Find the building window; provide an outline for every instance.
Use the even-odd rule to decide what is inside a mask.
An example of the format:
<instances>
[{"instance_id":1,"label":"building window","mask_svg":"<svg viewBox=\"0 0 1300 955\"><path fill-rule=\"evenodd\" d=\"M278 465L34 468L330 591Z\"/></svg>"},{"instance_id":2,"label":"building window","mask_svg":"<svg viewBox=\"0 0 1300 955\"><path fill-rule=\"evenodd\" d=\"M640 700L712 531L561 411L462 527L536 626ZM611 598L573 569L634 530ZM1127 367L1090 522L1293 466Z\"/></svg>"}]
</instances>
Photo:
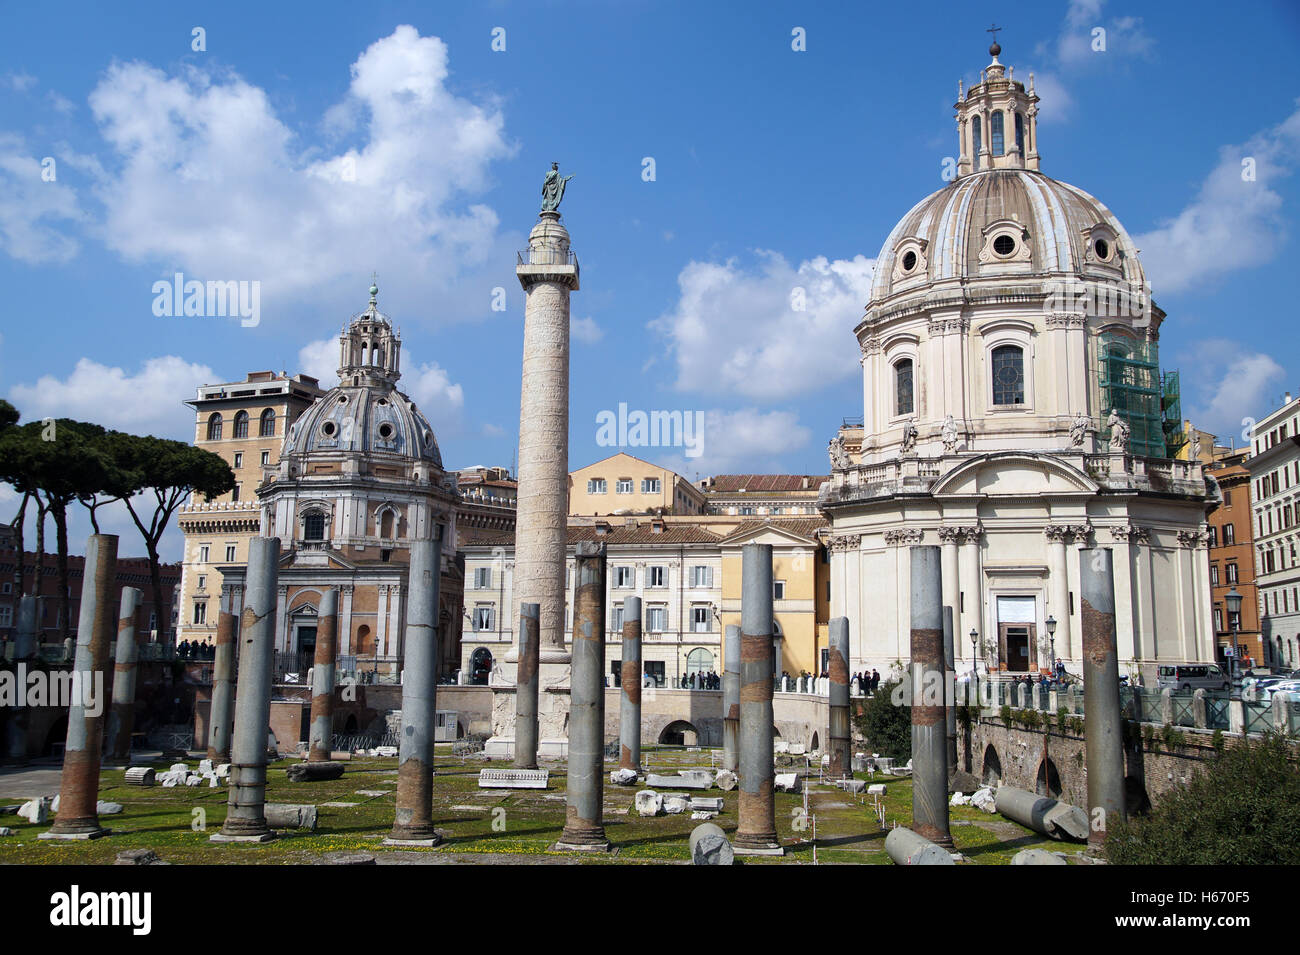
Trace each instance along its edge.
<instances>
[{"instance_id":1,"label":"building window","mask_svg":"<svg viewBox=\"0 0 1300 955\"><path fill-rule=\"evenodd\" d=\"M237 439L248 437L249 416L247 412L240 410L235 416L234 420L233 437Z\"/></svg>"},{"instance_id":2,"label":"building window","mask_svg":"<svg viewBox=\"0 0 1300 955\"><path fill-rule=\"evenodd\" d=\"M223 422L222 416L218 413L214 413L208 418L207 433L207 440L222 440Z\"/></svg>"},{"instance_id":3,"label":"building window","mask_svg":"<svg viewBox=\"0 0 1300 955\"><path fill-rule=\"evenodd\" d=\"M1216 632L1223 632L1222 617L1222 610L1216 607L1213 612L1214 616L1214 627Z\"/></svg>"},{"instance_id":4,"label":"building window","mask_svg":"<svg viewBox=\"0 0 1300 955\"><path fill-rule=\"evenodd\" d=\"M243 465L243 452L236 452L233 457L233 467L236 469L240 469Z\"/></svg>"},{"instance_id":5,"label":"building window","mask_svg":"<svg viewBox=\"0 0 1300 955\"><path fill-rule=\"evenodd\" d=\"M1014 345L1003 345L993 349L991 357L992 363L993 405L1020 405L1024 403L1024 384L1023 349Z\"/></svg>"},{"instance_id":6,"label":"building window","mask_svg":"<svg viewBox=\"0 0 1300 955\"><path fill-rule=\"evenodd\" d=\"M233 487L231 493L231 502L237 502L240 500L240 495L241 485L237 483Z\"/></svg>"},{"instance_id":7,"label":"building window","mask_svg":"<svg viewBox=\"0 0 1300 955\"><path fill-rule=\"evenodd\" d=\"M1217 564L1211 564L1210 569L1211 586L1219 586L1220 580L1219 569Z\"/></svg>"},{"instance_id":8,"label":"building window","mask_svg":"<svg viewBox=\"0 0 1300 955\"><path fill-rule=\"evenodd\" d=\"M774 600L781 600L785 599L786 582L782 580L775 580L773 583L773 594Z\"/></svg>"},{"instance_id":9,"label":"building window","mask_svg":"<svg viewBox=\"0 0 1300 955\"><path fill-rule=\"evenodd\" d=\"M621 632L624 625L624 605L620 602L613 607L611 617L611 630L617 632Z\"/></svg>"},{"instance_id":10,"label":"building window","mask_svg":"<svg viewBox=\"0 0 1300 955\"><path fill-rule=\"evenodd\" d=\"M647 607L646 629L650 632L661 633L666 629L667 615L667 608L662 605Z\"/></svg>"},{"instance_id":11,"label":"building window","mask_svg":"<svg viewBox=\"0 0 1300 955\"><path fill-rule=\"evenodd\" d=\"M1218 544L1218 528L1214 526L1209 526L1209 547L1216 547Z\"/></svg>"},{"instance_id":12,"label":"building window","mask_svg":"<svg viewBox=\"0 0 1300 955\"><path fill-rule=\"evenodd\" d=\"M621 478L616 481L616 494L629 494L633 493L634 481L630 478Z\"/></svg>"},{"instance_id":13,"label":"building window","mask_svg":"<svg viewBox=\"0 0 1300 955\"><path fill-rule=\"evenodd\" d=\"M634 581L634 568L626 565L619 565L614 568L614 586L618 588L631 588L635 586Z\"/></svg>"},{"instance_id":14,"label":"building window","mask_svg":"<svg viewBox=\"0 0 1300 955\"><path fill-rule=\"evenodd\" d=\"M319 512L314 512L307 514L304 523L304 539L310 541L317 541L324 540L325 534L325 517L323 513Z\"/></svg>"},{"instance_id":15,"label":"building window","mask_svg":"<svg viewBox=\"0 0 1300 955\"><path fill-rule=\"evenodd\" d=\"M980 155L982 148L982 126L981 117L975 116L972 123L973 139L973 170L978 171L980 168Z\"/></svg>"},{"instance_id":16,"label":"building window","mask_svg":"<svg viewBox=\"0 0 1300 955\"><path fill-rule=\"evenodd\" d=\"M691 588L712 588L712 567L705 565L697 565L691 567L690 584Z\"/></svg>"},{"instance_id":17,"label":"building window","mask_svg":"<svg viewBox=\"0 0 1300 955\"><path fill-rule=\"evenodd\" d=\"M1238 575L1238 567L1236 563L1230 562L1225 565L1226 582L1230 584L1235 584L1239 582Z\"/></svg>"},{"instance_id":18,"label":"building window","mask_svg":"<svg viewBox=\"0 0 1300 955\"><path fill-rule=\"evenodd\" d=\"M700 633L709 631L709 607L692 607L691 614L692 631Z\"/></svg>"},{"instance_id":19,"label":"building window","mask_svg":"<svg viewBox=\"0 0 1300 955\"><path fill-rule=\"evenodd\" d=\"M895 402L897 415L912 414L914 410L914 362L910 359L903 359L895 363Z\"/></svg>"},{"instance_id":20,"label":"building window","mask_svg":"<svg viewBox=\"0 0 1300 955\"><path fill-rule=\"evenodd\" d=\"M1022 114L1017 113L1014 115L1015 135L1015 140L1017 149L1022 157L1024 156L1024 126Z\"/></svg>"},{"instance_id":21,"label":"building window","mask_svg":"<svg viewBox=\"0 0 1300 955\"><path fill-rule=\"evenodd\" d=\"M654 588L662 588L667 586L667 568L660 565L648 567L648 575L647 586Z\"/></svg>"},{"instance_id":22,"label":"building window","mask_svg":"<svg viewBox=\"0 0 1300 955\"><path fill-rule=\"evenodd\" d=\"M260 456L260 463L262 467L267 467L270 463L270 452L266 450L262 450Z\"/></svg>"},{"instance_id":23,"label":"building window","mask_svg":"<svg viewBox=\"0 0 1300 955\"><path fill-rule=\"evenodd\" d=\"M990 121L990 134L992 154L995 156L1000 156L1004 155L1004 144L1003 115L1001 111L995 111L991 114Z\"/></svg>"},{"instance_id":24,"label":"building window","mask_svg":"<svg viewBox=\"0 0 1300 955\"><path fill-rule=\"evenodd\" d=\"M201 591L205 590L206 585L207 575L199 574L197 580L197 589Z\"/></svg>"},{"instance_id":25,"label":"building window","mask_svg":"<svg viewBox=\"0 0 1300 955\"><path fill-rule=\"evenodd\" d=\"M263 437L274 436L276 415L273 409L267 408L261 414L259 428L259 436Z\"/></svg>"},{"instance_id":26,"label":"building window","mask_svg":"<svg viewBox=\"0 0 1300 955\"><path fill-rule=\"evenodd\" d=\"M643 494L657 494L661 493L661 483L659 478L643 478L642 483L641 490Z\"/></svg>"},{"instance_id":27,"label":"building window","mask_svg":"<svg viewBox=\"0 0 1300 955\"><path fill-rule=\"evenodd\" d=\"M588 494L603 494L607 493L607 484L605 479L601 478L594 478L588 480Z\"/></svg>"},{"instance_id":28,"label":"building window","mask_svg":"<svg viewBox=\"0 0 1300 955\"><path fill-rule=\"evenodd\" d=\"M200 545L198 562L204 564L208 563L210 560L210 545L205 544Z\"/></svg>"},{"instance_id":29,"label":"building window","mask_svg":"<svg viewBox=\"0 0 1300 955\"><path fill-rule=\"evenodd\" d=\"M490 631L494 629L494 624L493 620L494 612L494 608L489 605L480 605L475 607L474 616L474 631Z\"/></svg>"},{"instance_id":30,"label":"building window","mask_svg":"<svg viewBox=\"0 0 1300 955\"><path fill-rule=\"evenodd\" d=\"M1233 523L1228 523L1223 526L1223 541L1225 546L1231 546L1235 544L1235 528Z\"/></svg>"},{"instance_id":31,"label":"building window","mask_svg":"<svg viewBox=\"0 0 1300 955\"><path fill-rule=\"evenodd\" d=\"M236 544L227 544L225 550L225 559L227 563L232 563L236 561Z\"/></svg>"},{"instance_id":32,"label":"building window","mask_svg":"<svg viewBox=\"0 0 1300 955\"><path fill-rule=\"evenodd\" d=\"M12 605L0 605L0 627L8 627L12 626L13 616L13 610Z\"/></svg>"},{"instance_id":33,"label":"building window","mask_svg":"<svg viewBox=\"0 0 1300 955\"><path fill-rule=\"evenodd\" d=\"M644 676L652 681L654 687L661 687L665 686L666 678L664 661L644 661Z\"/></svg>"},{"instance_id":34,"label":"building window","mask_svg":"<svg viewBox=\"0 0 1300 955\"><path fill-rule=\"evenodd\" d=\"M198 625L202 625L206 624L206 602L195 602L193 609L193 624Z\"/></svg>"},{"instance_id":35,"label":"building window","mask_svg":"<svg viewBox=\"0 0 1300 955\"><path fill-rule=\"evenodd\" d=\"M755 508L751 505L743 505L739 507L739 515L747 515L751 516L755 514Z\"/></svg>"},{"instance_id":36,"label":"building window","mask_svg":"<svg viewBox=\"0 0 1300 955\"><path fill-rule=\"evenodd\" d=\"M476 589L490 589L492 585L492 572L491 568L485 567L475 568L474 575L474 585Z\"/></svg>"}]
</instances>

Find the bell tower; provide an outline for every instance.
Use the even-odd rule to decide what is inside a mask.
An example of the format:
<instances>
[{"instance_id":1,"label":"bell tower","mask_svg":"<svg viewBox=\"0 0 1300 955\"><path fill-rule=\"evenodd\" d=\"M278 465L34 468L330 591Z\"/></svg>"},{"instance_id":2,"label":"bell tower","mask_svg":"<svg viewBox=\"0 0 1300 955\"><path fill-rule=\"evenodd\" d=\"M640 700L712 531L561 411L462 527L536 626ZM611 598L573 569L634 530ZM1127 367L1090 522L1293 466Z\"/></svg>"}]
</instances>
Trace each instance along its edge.
<instances>
[{"instance_id":1,"label":"bell tower","mask_svg":"<svg viewBox=\"0 0 1300 955\"><path fill-rule=\"evenodd\" d=\"M960 148L958 166L958 177L990 169L1015 168L1039 171L1036 121L1039 98L1035 92L1031 72L1028 87L1013 78L1014 67L1007 68L998 59L1002 49L995 39L988 49L993 61L981 71L980 82L964 92L959 79L959 98L955 106ZM999 28L994 27L989 30L995 35Z\"/></svg>"}]
</instances>

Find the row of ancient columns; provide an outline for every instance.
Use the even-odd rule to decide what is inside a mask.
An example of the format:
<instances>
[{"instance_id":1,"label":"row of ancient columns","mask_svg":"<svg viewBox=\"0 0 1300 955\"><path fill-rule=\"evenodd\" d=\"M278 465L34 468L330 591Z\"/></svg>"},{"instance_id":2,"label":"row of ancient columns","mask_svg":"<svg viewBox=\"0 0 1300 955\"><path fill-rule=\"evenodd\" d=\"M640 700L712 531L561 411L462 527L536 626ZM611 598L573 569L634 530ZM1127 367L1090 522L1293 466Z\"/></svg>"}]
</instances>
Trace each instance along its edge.
<instances>
[{"instance_id":1,"label":"row of ancient columns","mask_svg":"<svg viewBox=\"0 0 1300 955\"><path fill-rule=\"evenodd\" d=\"M949 826L948 799L950 778L956 763L955 707L957 702L953 677L953 607L945 601L942 547L917 545L910 548L910 664L904 696L911 708L913 787L913 832L926 842L945 849L953 848ZM1090 830L1089 843L1094 849L1103 845L1108 826L1124 818L1124 764L1120 705L1113 555L1109 548L1079 549L1080 564L1083 679L1085 688L1085 752ZM891 856L912 858L920 844L912 835L891 836L885 845Z\"/></svg>"}]
</instances>

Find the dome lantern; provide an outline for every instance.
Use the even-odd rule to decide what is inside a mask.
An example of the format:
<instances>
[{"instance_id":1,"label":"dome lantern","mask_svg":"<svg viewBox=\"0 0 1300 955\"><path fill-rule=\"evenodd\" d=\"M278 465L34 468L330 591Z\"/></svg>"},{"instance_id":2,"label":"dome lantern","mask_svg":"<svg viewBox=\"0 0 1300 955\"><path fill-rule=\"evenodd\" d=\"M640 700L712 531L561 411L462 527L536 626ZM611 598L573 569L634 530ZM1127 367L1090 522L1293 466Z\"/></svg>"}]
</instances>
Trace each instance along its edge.
<instances>
[{"instance_id":1,"label":"dome lantern","mask_svg":"<svg viewBox=\"0 0 1300 955\"><path fill-rule=\"evenodd\" d=\"M392 387L400 377L400 336L394 330L388 317L377 309L378 285L372 284L369 289L370 297L366 309L354 317L340 338L340 361L338 373L341 382L354 386L381 386Z\"/></svg>"},{"instance_id":2,"label":"dome lantern","mask_svg":"<svg viewBox=\"0 0 1300 955\"><path fill-rule=\"evenodd\" d=\"M981 71L980 81L962 95L959 83L959 98L955 106L959 140L958 177L991 169L1017 168L1039 171L1036 116L1039 99L1034 91L1032 73L1028 89L1013 77L1014 68L1005 67L997 58L1002 49L995 39L988 50L993 61Z\"/></svg>"}]
</instances>

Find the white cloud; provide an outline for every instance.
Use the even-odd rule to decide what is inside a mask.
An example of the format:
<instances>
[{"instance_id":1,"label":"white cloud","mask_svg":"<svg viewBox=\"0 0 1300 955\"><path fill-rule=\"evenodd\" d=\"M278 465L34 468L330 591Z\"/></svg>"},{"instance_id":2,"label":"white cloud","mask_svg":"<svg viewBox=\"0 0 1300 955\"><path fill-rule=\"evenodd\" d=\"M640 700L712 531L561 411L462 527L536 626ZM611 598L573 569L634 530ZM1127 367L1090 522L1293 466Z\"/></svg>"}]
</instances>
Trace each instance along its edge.
<instances>
[{"instance_id":1,"label":"white cloud","mask_svg":"<svg viewBox=\"0 0 1300 955\"><path fill-rule=\"evenodd\" d=\"M3 82L16 92L24 92L34 86L37 82L35 77L24 72L10 72L4 76Z\"/></svg>"},{"instance_id":2,"label":"white cloud","mask_svg":"<svg viewBox=\"0 0 1300 955\"><path fill-rule=\"evenodd\" d=\"M1177 292L1211 281L1228 272L1269 263L1284 243L1287 233L1282 197L1269 186L1290 174L1300 159L1300 108L1283 122L1250 138L1244 145L1221 147L1217 165L1203 182L1195 199L1173 218L1162 221L1157 228L1134 237L1154 294ZM1253 160L1255 181L1243 180L1243 163L1247 159Z\"/></svg>"},{"instance_id":3,"label":"white cloud","mask_svg":"<svg viewBox=\"0 0 1300 955\"><path fill-rule=\"evenodd\" d=\"M403 345L400 359L402 374L397 387L410 397L433 425L438 438L460 432L464 407L464 392L462 384L452 382L446 369L435 362L420 364L407 346ZM339 347L337 337L310 342L299 350L299 366L302 372L319 379L323 387L328 389L338 384L337 370L339 355Z\"/></svg>"},{"instance_id":4,"label":"white cloud","mask_svg":"<svg viewBox=\"0 0 1300 955\"><path fill-rule=\"evenodd\" d=\"M770 473L788 470L790 453L806 446L811 437L811 430L799 423L797 413L779 410L763 411L752 407L736 410L711 409L704 412L704 438L700 456L687 457L684 453L657 458L657 462L693 480L696 474L707 475L722 473ZM630 448L629 453L638 454L638 449Z\"/></svg>"},{"instance_id":5,"label":"white cloud","mask_svg":"<svg viewBox=\"0 0 1300 955\"><path fill-rule=\"evenodd\" d=\"M138 372L129 375L122 367L110 367L83 356L66 380L45 374L33 384L18 384L11 389L8 398L22 413L23 421L52 417L65 417L96 423L108 428L187 441L194 440L194 413L181 402L194 395L196 387L221 380L209 366L185 361L175 355L149 358Z\"/></svg>"},{"instance_id":6,"label":"white cloud","mask_svg":"<svg viewBox=\"0 0 1300 955\"><path fill-rule=\"evenodd\" d=\"M21 262L32 265L48 262L67 262L77 254L78 243L53 224L83 221L75 190L58 180L46 181L42 174L49 167L57 178L58 162L56 156L52 167L42 165L43 157L30 155L22 139L12 134L0 133L0 250Z\"/></svg>"},{"instance_id":7,"label":"white cloud","mask_svg":"<svg viewBox=\"0 0 1300 955\"><path fill-rule=\"evenodd\" d=\"M441 38L420 36L412 26L400 26L365 50L352 66L352 80L346 98L326 115L328 130L354 143L333 153L305 146L276 111L267 92L234 74L188 67L171 75L144 62L113 63L89 98L94 117L115 155L97 192L105 207L105 242L127 259L182 270L199 279L262 279L267 298L304 297L336 301L341 291L359 293L358 278L378 266L401 301L424 305L466 269L488 264L501 241L496 213L469 199L490 185L489 164L514 152L505 137L503 115L495 105L479 106L448 90L448 50ZM490 291L480 295L486 310Z\"/></svg>"},{"instance_id":8,"label":"white cloud","mask_svg":"<svg viewBox=\"0 0 1300 955\"><path fill-rule=\"evenodd\" d=\"M583 318L571 320L571 334L573 338L584 344L593 344L603 339L604 331L590 316Z\"/></svg>"},{"instance_id":9,"label":"white cloud","mask_svg":"<svg viewBox=\"0 0 1300 955\"><path fill-rule=\"evenodd\" d=\"M778 253L760 250L757 269L745 271L734 259L721 263L691 261L679 274L680 298L674 309L649 324L666 338L676 363L677 389L779 398L812 391L853 374L859 365L852 332L869 297L874 261L858 254L853 260L830 260L819 256L794 268Z\"/></svg>"},{"instance_id":10,"label":"white cloud","mask_svg":"<svg viewBox=\"0 0 1300 955\"><path fill-rule=\"evenodd\" d=\"M1276 407L1279 389L1286 377L1286 370L1267 354L1248 351L1235 342L1227 339L1209 339L1196 343L1181 379L1185 389L1189 382L1205 383L1198 388L1184 415L1195 427L1217 434L1220 443L1241 445L1246 439L1242 433L1244 419L1259 419Z\"/></svg>"}]
</instances>

